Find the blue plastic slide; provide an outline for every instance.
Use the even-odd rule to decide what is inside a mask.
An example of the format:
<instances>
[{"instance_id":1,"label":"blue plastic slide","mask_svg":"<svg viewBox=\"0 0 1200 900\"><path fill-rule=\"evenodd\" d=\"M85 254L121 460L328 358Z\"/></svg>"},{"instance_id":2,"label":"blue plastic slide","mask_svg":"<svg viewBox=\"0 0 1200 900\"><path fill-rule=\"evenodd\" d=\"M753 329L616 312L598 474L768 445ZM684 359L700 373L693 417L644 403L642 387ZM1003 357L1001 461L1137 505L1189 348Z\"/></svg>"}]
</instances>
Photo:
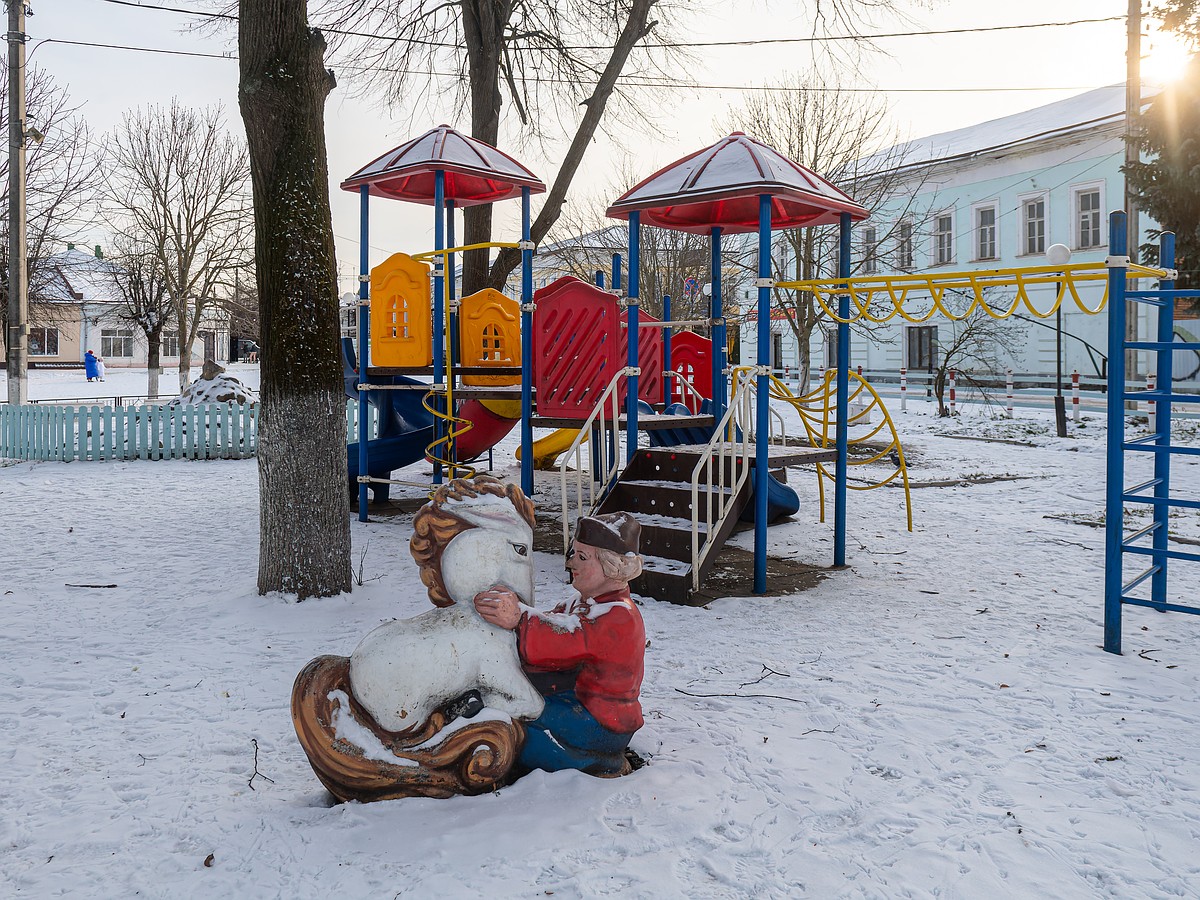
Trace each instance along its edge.
<instances>
[{"instance_id":1,"label":"blue plastic slide","mask_svg":"<svg viewBox=\"0 0 1200 900\"><path fill-rule=\"evenodd\" d=\"M368 443L369 476L379 478L390 478L392 471L423 459L426 447L433 441L434 418L422 405L423 391L415 390L390 391L373 390L368 392L368 403L380 412L380 435ZM358 400L358 377L354 347L351 338L342 338L344 378L347 397ZM352 493L358 495L359 443L348 443L347 452L349 486ZM375 502L387 501L389 494L390 484L369 484ZM416 380L401 376L386 376L376 380L386 384L421 384Z\"/></svg>"}]
</instances>

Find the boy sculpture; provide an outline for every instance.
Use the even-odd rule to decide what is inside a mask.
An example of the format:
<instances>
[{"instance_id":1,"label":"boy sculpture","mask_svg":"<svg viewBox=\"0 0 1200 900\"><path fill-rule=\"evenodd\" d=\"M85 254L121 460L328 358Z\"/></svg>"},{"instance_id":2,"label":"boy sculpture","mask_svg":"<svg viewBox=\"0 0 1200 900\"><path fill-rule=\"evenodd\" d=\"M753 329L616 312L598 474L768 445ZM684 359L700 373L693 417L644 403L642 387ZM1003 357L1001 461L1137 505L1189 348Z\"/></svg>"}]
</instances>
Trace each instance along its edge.
<instances>
[{"instance_id":1,"label":"boy sculpture","mask_svg":"<svg viewBox=\"0 0 1200 900\"><path fill-rule=\"evenodd\" d=\"M516 632L521 663L545 696L545 708L539 717L526 723L526 740L518 761L524 768L553 771L570 768L607 776L625 774L630 770L624 754L632 736L643 724L639 695L644 665L645 633L641 616L629 593L629 582L641 573L640 524L625 512L580 518L567 566L579 597L546 613L522 605L516 592L500 584L475 596L474 604L481 617L494 626Z\"/></svg>"}]
</instances>

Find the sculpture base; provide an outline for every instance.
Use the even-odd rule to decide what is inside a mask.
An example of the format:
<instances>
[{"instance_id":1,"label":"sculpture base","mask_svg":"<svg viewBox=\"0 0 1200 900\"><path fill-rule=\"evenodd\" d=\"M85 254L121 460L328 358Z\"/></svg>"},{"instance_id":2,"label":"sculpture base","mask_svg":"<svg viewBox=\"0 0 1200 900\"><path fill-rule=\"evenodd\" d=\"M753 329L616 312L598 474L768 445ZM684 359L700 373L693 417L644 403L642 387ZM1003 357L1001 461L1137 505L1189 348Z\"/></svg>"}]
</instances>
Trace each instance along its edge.
<instances>
[{"instance_id":1,"label":"sculpture base","mask_svg":"<svg viewBox=\"0 0 1200 900\"><path fill-rule=\"evenodd\" d=\"M435 712L426 723L413 730L400 733L384 731L355 699L349 681L349 657L323 656L312 660L298 675L292 692L292 716L298 737L318 778L340 801L357 800L361 802L419 796L444 798L458 794L477 794L492 790L503 783L519 756L524 740L524 727L519 721L488 719L479 722L450 718L443 709Z\"/></svg>"}]
</instances>

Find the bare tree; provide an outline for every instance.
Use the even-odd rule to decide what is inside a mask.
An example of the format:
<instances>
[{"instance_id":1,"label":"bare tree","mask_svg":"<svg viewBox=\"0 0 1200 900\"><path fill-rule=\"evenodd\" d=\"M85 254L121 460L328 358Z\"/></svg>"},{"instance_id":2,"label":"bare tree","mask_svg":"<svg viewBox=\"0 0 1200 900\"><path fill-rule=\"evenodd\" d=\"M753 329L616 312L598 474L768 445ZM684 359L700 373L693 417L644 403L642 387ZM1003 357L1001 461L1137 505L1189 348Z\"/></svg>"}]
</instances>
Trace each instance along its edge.
<instances>
[{"instance_id":1,"label":"bare tree","mask_svg":"<svg viewBox=\"0 0 1200 900\"><path fill-rule=\"evenodd\" d=\"M42 141L31 144L27 154L27 262L31 320L38 324L49 324L45 320L57 306L37 302L45 299L47 289L56 276L50 257L84 232L91 223L90 206L96 200L98 161L91 148L88 126L65 90L57 85L52 77L39 68L31 67L26 72L27 127L36 129L45 136ZM8 290L8 195L6 190L0 196L0 245L4 253L0 272L5 297ZM8 133L7 64L0 61L0 132ZM7 304L0 304L0 344L7 333ZM0 160L0 180L7 184L10 157L6 154Z\"/></svg>"},{"instance_id":2,"label":"bare tree","mask_svg":"<svg viewBox=\"0 0 1200 900\"><path fill-rule=\"evenodd\" d=\"M741 109L731 111L725 121L728 130L743 130L841 188L868 210L887 204L890 221L857 226L859 241L850 271L856 274L911 268L912 248L927 210L915 200L925 176L905 168L906 148L890 120L886 102L877 96L841 89L816 71L803 75L790 75L776 85L785 89L752 96ZM836 226L783 230L773 243L773 270L778 280L805 280L836 276L839 233ZM833 323L810 293L775 289L772 300L773 309L782 313L797 341L801 384L807 384L811 367L811 339L818 328L833 327ZM862 244L862 234L875 233L870 247ZM868 322L854 327L870 332Z\"/></svg>"},{"instance_id":3,"label":"bare tree","mask_svg":"<svg viewBox=\"0 0 1200 900\"><path fill-rule=\"evenodd\" d=\"M401 3L390 0L328 0L320 6L324 19L359 33L387 34L388 40L354 41L353 55L344 66L397 103L419 95L438 96L442 89L428 91L428 84L442 71L454 74L458 102L467 101L472 136L494 145L499 143L503 103L508 102L519 118L523 135L534 138L558 134L558 125L573 136L531 230L534 242L542 240L558 219L571 184L612 98L630 100L630 85L617 83L627 68L672 79L667 61L680 57L677 46L661 46L631 61L634 52L652 32L662 39L665 27L649 17L658 0L585 0L569 4L540 0L521 3L491 0ZM521 259L518 251L502 251L489 269L486 250L465 254L463 277L464 290L470 292L488 285L499 288ZM465 243L491 240L492 205L482 205L465 210ZM626 108L643 119L651 106L629 103Z\"/></svg>"},{"instance_id":4,"label":"bare tree","mask_svg":"<svg viewBox=\"0 0 1200 900\"><path fill-rule=\"evenodd\" d=\"M148 393L149 398L158 398L161 360L161 346L163 331L173 315L165 267L156 249L139 242L127 235L118 233L113 238L113 247L108 259L108 268L111 285L120 301L117 317L136 326L147 339Z\"/></svg>"},{"instance_id":5,"label":"bare tree","mask_svg":"<svg viewBox=\"0 0 1200 900\"><path fill-rule=\"evenodd\" d=\"M932 390L937 400L939 417L948 417L950 413L945 401L945 394L950 371L954 371L963 384L976 388L988 399L987 383L983 376L1001 371L1004 355L1012 355L1022 341L1021 332L1010 319L997 320L980 309L963 319L938 326L939 336L944 326L949 330L949 340L939 340L935 351ZM956 299L947 297L943 300L949 303L952 311L958 314L965 312L970 299L966 297ZM1005 306L1004 302L988 302L993 308Z\"/></svg>"},{"instance_id":6,"label":"bare tree","mask_svg":"<svg viewBox=\"0 0 1200 900\"><path fill-rule=\"evenodd\" d=\"M258 591L294 592L301 598L333 595L352 589L344 400L338 344L339 331L336 262L329 200L327 153L324 132L324 104L335 80L324 64L325 41L319 32L308 27L304 3L275 0L240 0L239 58L240 62L239 103L247 134L253 190L256 273L262 325L261 437L258 455L260 482L260 546Z\"/></svg>"},{"instance_id":7,"label":"bare tree","mask_svg":"<svg viewBox=\"0 0 1200 900\"><path fill-rule=\"evenodd\" d=\"M226 130L220 106L194 111L173 100L169 108L151 107L128 113L107 142L108 171L104 210L114 230L122 230L154 252L162 266L179 340L179 385L181 391L189 384L192 348L205 314L216 303L218 291L232 269L245 261L250 220L248 189L249 172L244 146Z\"/></svg>"}]
</instances>

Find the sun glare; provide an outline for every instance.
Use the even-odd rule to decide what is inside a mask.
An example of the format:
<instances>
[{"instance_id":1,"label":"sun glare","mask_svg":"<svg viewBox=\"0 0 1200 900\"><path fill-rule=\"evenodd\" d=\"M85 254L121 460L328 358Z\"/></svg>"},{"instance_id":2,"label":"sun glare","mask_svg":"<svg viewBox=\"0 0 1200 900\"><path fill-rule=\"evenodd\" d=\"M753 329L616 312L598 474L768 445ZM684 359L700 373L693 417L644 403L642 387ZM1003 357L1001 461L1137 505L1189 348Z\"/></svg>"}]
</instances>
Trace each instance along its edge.
<instances>
[{"instance_id":1,"label":"sun glare","mask_svg":"<svg viewBox=\"0 0 1200 900\"><path fill-rule=\"evenodd\" d=\"M1149 37L1144 45L1145 51L1141 64L1142 79L1147 83L1161 86L1177 80L1183 75L1192 56L1192 52L1185 41L1168 32L1159 32Z\"/></svg>"}]
</instances>

